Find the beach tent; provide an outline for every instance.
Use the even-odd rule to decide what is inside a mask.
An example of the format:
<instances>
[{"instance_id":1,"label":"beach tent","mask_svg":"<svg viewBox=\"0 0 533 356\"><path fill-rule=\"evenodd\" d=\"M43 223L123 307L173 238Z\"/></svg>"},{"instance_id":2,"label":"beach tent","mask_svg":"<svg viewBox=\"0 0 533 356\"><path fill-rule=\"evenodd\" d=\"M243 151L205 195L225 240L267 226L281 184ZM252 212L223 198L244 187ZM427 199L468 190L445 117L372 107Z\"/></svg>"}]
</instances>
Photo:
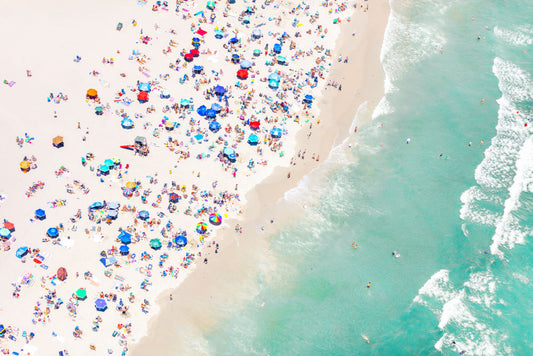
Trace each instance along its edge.
<instances>
[{"instance_id":1,"label":"beach tent","mask_svg":"<svg viewBox=\"0 0 533 356\"><path fill-rule=\"evenodd\" d=\"M247 79L248 75L248 71L244 69L241 69L237 71L237 77L240 79Z\"/></svg>"},{"instance_id":2,"label":"beach tent","mask_svg":"<svg viewBox=\"0 0 533 356\"><path fill-rule=\"evenodd\" d=\"M29 252L29 248L25 246L18 248L16 252L16 257L21 258L25 256Z\"/></svg>"},{"instance_id":3,"label":"beach tent","mask_svg":"<svg viewBox=\"0 0 533 356\"><path fill-rule=\"evenodd\" d=\"M211 213L209 217L209 222L214 225L220 225L222 221L222 217L220 214L216 213Z\"/></svg>"},{"instance_id":4,"label":"beach tent","mask_svg":"<svg viewBox=\"0 0 533 356\"><path fill-rule=\"evenodd\" d=\"M201 105L201 106L197 108L197 113L201 116L206 116L206 111L207 109L205 105Z\"/></svg>"},{"instance_id":5,"label":"beach tent","mask_svg":"<svg viewBox=\"0 0 533 356\"><path fill-rule=\"evenodd\" d=\"M169 202L173 203L177 203L179 202L179 198L178 194L174 193L170 193L172 194L169 194Z\"/></svg>"},{"instance_id":6,"label":"beach tent","mask_svg":"<svg viewBox=\"0 0 533 356\"><path fill-rule=\"evenodd\" d=\"M268 77L269 82L271 80L273 80L279 82L281 78L279 74L275 73L271 73Z\"/></svg>"},{"instance_id":7,"label":"beach tent","mask_svg":"<svg viewBox=\"0 0 533 356\"><path fill-rule=\"evenodd\" d=\"M61 136L57 136L53 138L52 143L54 147L59 148L63 147L64 145L63 137Z\"/></svg>"},{"instance_id":8,"label":"beach tent","mask_svg":"<svg viewBox=\"0 0 533 356\"><path fill-rule=\"evenodd\" d=\"M240 56L237 54L233 54L231 58L232 63L234 63L235 64L240 62Z\"/></svg>"},{"instance_id":9,"label":"beach tent","mask_svg":"<svg viewBox=\"0 0 533 356\"><path fill-rule=\"evenodd\" d=\"M241 60L240 67L243 69L247 69L251 68L253 63L251 61L247 60L243 60L242 62Z\"/></svg>"},{"instance_id":10,"label":"beach tent","mask_svg":"<svg viewBox=\"0 0 533 356\"><path fill-rule=\"evenodd\" d=\"M277 43L275 45L274 43L273 50L274 52L279 54L280 52L281 54L281 45Z\"/></svg>"},{"instance_id":11,"label":"beach tent","mask_svg":"<svg viewBox=\"0 0 533 356\"><path fill-rule=\"evenodd\" d=\"M139 212L139 217L140 219L145 221L149 219L149 215L150 216L148 211L144 210L143 210Z\"/></svg>"},{"instance_id":12,"label":"beach tent","mask_svg":"<svg viewBox=\"0 0 533 356\"><path fill-rule=\"evenodd\" d=\"M190 62L194 59L194 55L190 53L188 53L184 55L184 59L188 62Z\"/></svg>"},{"instance_id":13,"label":"beach tent","mask_svg":"<svg viewBox=\"0 0 533 356\"><path fill-rule=\"evenodd\" d=\"M199 222L196 227L196 231L200 234L205 234L207 231L207 224L203 222Z\"/></svg>"},{"instance_id":14,"label":"beach tent","mask_svg":"<svg viewBox=\"0 0 533 356\"><path fill-rule=\"evenodd\" d=\"M47 235L52 238L54 238L58 237L59 234L59 230L57 228L53 227L47 230Z\"/></svg>"},{"instance_id":15,"label":"beach tent","mask_svg":"<svg viewBox=\"0 0 533 356\"><path fill-rule=\"evenodd\" d=\"M146 103L148 101L149 97L148 92L144 91L141 91L137 96L138 101L141 103Z\"/></svg>"},{"instance_id":16,"label":"beach tent","mask_svg":"<svg viewBox=\"0 0 533 356\"><path fill-rule=\"evenodd\" d=\"M273 128L270 132L271 136L275 138L280 138L282 134L282 130L279 128Z\"/></svg>"},{"instance_id":17,"label":"beach tent","mask_svg":"<svg viewBox=\"0 0 533 356\"><path fill-rule=\"evenodd\" d=\"M15 226L12 222L6 221L4 223L4 228L8 229L10 232L14 232L15 230Z\"/></svg>"},{"instance_id":18,"label":"beach tent","mask_svg":"<svg viewBox=\"0 0 533 356\"><path fill-rule=\"evenodd\" d=\"M124 256L124 255L128 255L129 253L129 247L126 245L121 245L119 248L119 250L120 254Z\"/></svg>"},{"instance_id":19,"label":"beach tent","mask_svg":"<svg viewBox=\"0 0 533 356\"><path fill-rule=\"evenodd\" d=\"M277 89L279 86L279 82L274 80L270 80L269 83L269 87L273 89Z\"/></svg>"},{"instance_id":20,"label":"beach tent","mask_svg":"<svg viewBox=\"0 0 533 356\"><path fill-rule=\"evenodd\" d=\"M187 245L187 240L186 236L182 235L178 235L174 240L176 244L180 247L183 247Z\"/></svg>"},{"instance_id":21,"label":"beach tent","mask_svg":"<svg viewBox=\"0 0 533 356\"><path fill-rule=\"evenodd\" d=\"M259 141L259 137L255 134L250 134L248 138L248 143L251 145L257 145Z\"/></svg>"},{"instance_id":22,"label":"beach tent","mask_svg":"<svg viewBox=\"0 0 533 356\"><path fill-rule=\"evenodd\" d=\"M138 88L139 91L143 91L149 93L151 91L151 87L150 83L139 83Z\"/></svg>"},{"instance_id":23,"label":"beach tent","mask_svg":"<svg viewBox=\"0 0 533 356\"><path fill-rule=\"evenodd\" d=\"M230 162L235 162L236 160L236 154L234 150L232 148L228 147L224 147L223 151L223 155L226 157L227 157Z\"/></svg>"},{"instance_id":24,"label":"beach tent","mask_svg":"<svg viewBox=\"0 0 533 356\"><path fill-rule=\"evenodd\" d=\"M25 160L24 160L20 162L20 166L21 170L25 173L29 172L30 168L31 165L29 161Z\"/></svg>"},{"instance_id":25,"label":"beach tent","mask_svg":"<svg viewBox=\"0 0 533 356\"><path fill-rule=\"evenodd\" d=\"M116 263L117 263L117 261L115 257L111 256L106 258L101 258L100 261L105 267L107 267Z\"/></svg>"},{"instance_id":26,"label":"beach tent","mask_svg":"<svg viewBox=\"0 0 533 356\"><path fill-rule=\"evenodd\" d=\"M104 175L108 175L110 170L109 166L105 165L101 165L98 169L101 174Z\"/></svg>"},{"instance_id":27,"label":"beach tent","mask_svg":"<svg viewBox=\"0 0 533 356\"><path fill-rule=\"evenodd\" d=\"M87 98L92 99L96 99L98 96L97 90L93 89L88 89L86 95Z\"/></svg>"},{"instance_id":28,"label":"beach tent","mask_svg":"<svg viewBox=\"0 0 533 356\"><path fill-rule=\"evenodd\" d=\"M258 39L261 38L261 30L259 29L254 29L251 33L251 37L254 39Z\"/></svg>"},{"instance_id":29,"label":"beach tent","mask_svg":"<svg viewBox=\"0 0 533 356\"><path fill-rule=\"evenodd\" d=\"M87 297L87 293L85 289L83 288L79 288L75 293L75 297L79 300L85 300Z\"/></svg>"},{"instance_id":30,"label":"beach tent","mask_svg":"<svg viewBox=\"0 0 533 356\"><path fill-rule=\"evenodd\" d=\"M211 107L211 109L218 113L222 110L222 109L221 105L217 103L213 103Z\"/></svg>"},{"instance_id":31,"label":"beach tent","mask_svg":"<svg viewBox=\"0 0 533 356\"><path fill-rule=\"evenodd\" d=\"M0 238L7 239L11 237L11 231L8 229L4 227L2 228L0 228Z\"/></svg>"},{"instance_id":32,"label":"beach tent","mask_svg":"<svg viewBox=\"0 0 533 356\"><path fill-rule=\"evenodd\" d=\"M215 118L217 113L216 112L215 110L211 109L207 109L206 112L206 117L210 119L211 118Z\"/></svg>"},{"instance_id":33,"label":"beach tent","mask_svg":"<svg viewBox=\"0 0 533 356\"><path fill-rule=\"evenodd\" d=\"M162 245L160 239L156 238L150 240L150 247L155 250L160 249Z\"/></svg>"},{"instance_id":34,"label":"beach tent","mask_svg":"<svg viewBox=\"0 0 533 356\"><path fill-rule=\"evenodd\" d=\"M118 236L118 238L123 244L127 244L131 243L131 238L133 236L129 233L123 230L123 232L122 230Z\"/></svg>"},{"instance_id":35,"label":"beach tent","mask_svg":"<svg viewBox=\"0 0 533 356\"><path fill-rule=\"evenodd\" d=\"M95 307L97 311L105 311L107 308L107 303L104 299L100 298L95 301Z\"/></svg>"},{"instance_id":36,"label":"beach tent","mask_svg":"<svg viewBox=\"0 0 533 356\"><path fill-rule=\"evenodd\" d=\"M130 129L134 127L134 121L129 118L124 118L123 120L122 118L121 124L122 128L126 129Z\"/></svg>"},{"instance_id":37,"label":"beach tent","mask_svg":"<svg viewBox=\"0 0 533 356\"><path fill-rule=\"evenodd\" d=\"M89 210L100 209L104 207L103 203L101 202L95 202L89 206Z\"/></svg>"},{"instance_id":38,"label":"beach tent","mask_svg":"<svg viewBox=\"0 0 533 356\"><path fill-rule=\"evenodd\" d=\"M260 125L260 122L258 121L251 121L249 124L251 129L255 130L259 129Z\"/></svg>"},{"instance_id":39,"label":"beach tent","mask_svg":"<svg viewBox=\"0 0 533 356\"><path fill-rule=\"evenodd\" d=\"M195 48L196 49L192 49L190 52L190 55L191 53L194 57L198 57L200 54L199 50Z\"/></svg>"},{"instance_id":40,"label":"beach tent","mask_svg":"<svg viewBox=\"0 0 533 356\"><path fill-rule=\"evenodd\" d=\"M63 267L59 267L57 271L57 277L60 281L64 281L67 277L67 270Z\"/></svg>"},{"instance_id":41,"label":"beach tent","mask_svg":"<svg viewBox=\"0 0 533 356\"><path fill-rule=\"evenodd\" d=\"M35 217L40 220L42 220L46 219L46 215L45 210L41 209L37 209L35 212Z\"/></svg>"},{"instance_id":42,"label":"beach tent","mask_svg":"<svg viewBox=\"0 0 533 356\"><path fill-rule=\"evenodd\" d=\"M222 86L221 85L217 85L214 89L214 91L217 96L221 96L225 94L226 93L226 89Z\"/></svg>"},{"instance_id":43,"label":"beach tent","mask_svg":"<svg viewBox=\"0 0 533 356\"><path fill-rule=\"evenodd\" d=\"M213 121L209 123L209 128L211 131L216 133L221 128L221 124L216 121Z\"/></svg>"}]
</instances>

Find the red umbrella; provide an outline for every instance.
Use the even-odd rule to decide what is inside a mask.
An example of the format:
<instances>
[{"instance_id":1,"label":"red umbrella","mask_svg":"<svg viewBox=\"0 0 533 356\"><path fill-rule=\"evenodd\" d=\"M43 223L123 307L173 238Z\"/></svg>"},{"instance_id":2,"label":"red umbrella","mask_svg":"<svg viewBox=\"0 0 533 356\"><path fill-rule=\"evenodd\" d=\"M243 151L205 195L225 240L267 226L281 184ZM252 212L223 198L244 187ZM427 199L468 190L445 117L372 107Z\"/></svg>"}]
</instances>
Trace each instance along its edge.
<instances>
[{"instance_id":1,"label":"red umbrella","mask_svg":"<svg viewBox=\"0 0 533 356\"><path fill-rule=\"evenodd\" d=\"M198 57L200 53L198 49L193 49L190 51L190 55L191 53L194 57Z\"/></svg>"},{"instance_id":2,"label":"red umbrella","mask_svg":"<svg viewBox=\"0 0 533 356\"><path fill-rule=\"evenodd\" d=\"M148 101L148 93L144 91L140 91L137 97L139 101L144 101L142 102Z\"/></svg>"},{"instance_id":3,"label":"red umbrella","mask_svg":"<svg viewBox=\"0 0 533 356\"><path fill-rule=\"evenodd\" d=\"M260 122L258 121L251 121L250 124L249 124L251 128L255 129L259 128L260 124Z\"/></svg>"},{"instance_id":4,"label":"red umbrella","mask_svg":"<svg viewBox=\"0 0 533 356\"><path fill-rule=\"evenodd\" d=\"M184 55L185 60L189 62L191 62L193 60L194 56L193 54L189 53L188 53Z\"/></svg>"},{"instance_id":5,"label":"red umbrella","mask_svg":"<svg viewBox=\"0 0 533 356\"><path fill-rule=\"evenodd\" d=\"M12 233L15 229L15 227L13 223L9 222L5 222L4 224L4 228L5 228L11 231Z\"/></svg>"},{"instance_id":6,"label":"red umbrella","mask_svg":"<svg viewBox=\"0 0 533 356\"><path fill-rule=\"evenodd\" d=\"M246 79L248 76L248 71L243 69L241 69L237 71L237 76L242 79Z\"/></svg>"},{"instance_id":7,"label":"red umbrella","mask_svg":"<svg viewBox=\"0 0 533 356\"><path fill-rule=\"evenodd\" d=\"M198 34L202 36L204 36L207 32L204 30L200 28L195 32Z\"/></svg>"}]
</instances>

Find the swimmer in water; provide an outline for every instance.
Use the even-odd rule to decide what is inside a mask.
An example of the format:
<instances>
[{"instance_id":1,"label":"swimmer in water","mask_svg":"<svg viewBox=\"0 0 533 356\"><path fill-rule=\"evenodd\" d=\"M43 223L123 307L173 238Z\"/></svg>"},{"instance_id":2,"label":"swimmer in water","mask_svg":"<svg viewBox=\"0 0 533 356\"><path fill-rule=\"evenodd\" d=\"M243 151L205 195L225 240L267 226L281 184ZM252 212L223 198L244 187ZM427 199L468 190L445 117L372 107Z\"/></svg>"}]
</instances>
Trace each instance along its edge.
<instances>
[{"instance_id":1,"label":"swimmer in water","mask_svg":"<svg viewBox=\"0 0 533 356\"><path fill-rule=\"evenodd\" d=\"M371 286L371 282L368 282L367 287L368 290Z\"/></svg>"},{"instance_id":2,"label":"swimmer in water","mask_svg":"<svg viewBox=\"0 0 533 356\"><path fill-rule=\"evenodd\" d=\"M369 342L369 340L367 336L366 335L362 335L362 337L368 344Z\"/></svg>"},{"instance_id":3,"label":"swimmer in water","mask_svg":"<svg viewBox=\"0 0 533 356\"><path fill-rule=\"evenodd\" d=\"M354 249L355 250L356 250L358 246L355 242L355 240L352 244L352 246Z\"/></svg>"}]
</instances>

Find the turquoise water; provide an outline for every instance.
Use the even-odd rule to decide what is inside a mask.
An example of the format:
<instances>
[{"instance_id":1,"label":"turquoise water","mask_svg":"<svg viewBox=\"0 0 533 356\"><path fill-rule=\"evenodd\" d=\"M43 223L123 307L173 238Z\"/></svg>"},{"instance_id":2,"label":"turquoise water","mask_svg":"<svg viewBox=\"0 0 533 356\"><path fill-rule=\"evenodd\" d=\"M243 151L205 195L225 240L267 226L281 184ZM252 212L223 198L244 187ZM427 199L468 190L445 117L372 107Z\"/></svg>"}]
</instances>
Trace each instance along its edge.
<instances>
[{"instance_id":1,"label":"turquoise water","mask_svg":"<svg viewBox=\"0 0 533 356\"><path fill-rule=\"evenodd\" d=\"M533 354L533 281L533 245L531 241L533 222L533 141L531 125L525 126L532 116L533 90L533 1L504 2L423 0L394 2L381 58L387 75L385 98L375 111L372 123L357 133L358 144L347 150L347 143L335 148L319 175L287 194L289 201L308 206L302 218L271 237L275 265L258 279L259 294L222 319L206 338L210 353L220 355L351 355L355 354L398 355L428 354L465 355ZM392 255L393 250L401 254L398 259Z\"/></svg>"}]
</instances>

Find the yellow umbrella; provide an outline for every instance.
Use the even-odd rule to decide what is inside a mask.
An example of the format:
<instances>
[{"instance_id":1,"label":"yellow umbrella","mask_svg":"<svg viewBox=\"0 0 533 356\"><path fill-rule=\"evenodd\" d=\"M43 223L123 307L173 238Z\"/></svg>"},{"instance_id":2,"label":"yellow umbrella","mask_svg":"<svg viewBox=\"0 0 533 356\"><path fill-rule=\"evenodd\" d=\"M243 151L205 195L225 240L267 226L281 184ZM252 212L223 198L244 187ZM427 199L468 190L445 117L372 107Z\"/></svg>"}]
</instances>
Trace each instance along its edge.
<instances>
[{"instance_id":1,"label":"yellow umbrella","mask_svg":"<svg viewBox=\"0 0 533 356\"><path fill-rule=\"evenodd\" d=\"M26 170L30 168L30 162L25 160L23 161L21 161L20 166L21 169Z\"/></svg>"},{"instance_id":2,"label":"yellow umbrella","mask_svg":"<svg viewBox=\"0 0 533 356\"><path fill-rule=\"evenodd\" d=\"M126 186L127 188L132 190L136 188L136 186L137 186L135 182L130 181L126 183Z\"/></svg>"}]
</instances>

